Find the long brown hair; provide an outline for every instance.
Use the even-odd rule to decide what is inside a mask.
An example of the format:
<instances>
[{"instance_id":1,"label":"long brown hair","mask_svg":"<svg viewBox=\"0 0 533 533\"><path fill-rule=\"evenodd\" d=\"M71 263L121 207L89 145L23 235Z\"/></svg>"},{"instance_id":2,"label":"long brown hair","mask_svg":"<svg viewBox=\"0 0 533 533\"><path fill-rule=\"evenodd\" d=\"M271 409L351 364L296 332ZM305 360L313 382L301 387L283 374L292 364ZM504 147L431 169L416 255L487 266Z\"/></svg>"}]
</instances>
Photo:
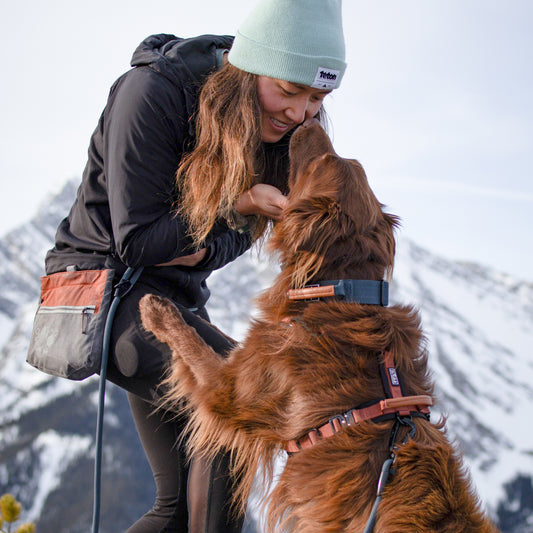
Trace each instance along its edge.
<instances>
[{"instance_id":1,"label":"long brown hair","mask_svg":"<svg viewBox=\"0 0 533 533\"><path fill-rule=\"evenodd\" d=\"M199 247L209 233L218 217L228 220L232 219L233 205L240 195L255 184L261 182L276 186L284 193L287 189L288 161L288 147L290 133L277 143L263 143L261 139L262 128L261 115L261 106L257 89L257 76L239 69L228 63L222 68L208 77L201 90L196 121L196 144L193 151L183 157L177 172L177 182L180 193L178 212L188 222L193 240ZM268 218L259 215L254 231L254 239L260 238L268 226Z\"/></svg>"}]
</instances>

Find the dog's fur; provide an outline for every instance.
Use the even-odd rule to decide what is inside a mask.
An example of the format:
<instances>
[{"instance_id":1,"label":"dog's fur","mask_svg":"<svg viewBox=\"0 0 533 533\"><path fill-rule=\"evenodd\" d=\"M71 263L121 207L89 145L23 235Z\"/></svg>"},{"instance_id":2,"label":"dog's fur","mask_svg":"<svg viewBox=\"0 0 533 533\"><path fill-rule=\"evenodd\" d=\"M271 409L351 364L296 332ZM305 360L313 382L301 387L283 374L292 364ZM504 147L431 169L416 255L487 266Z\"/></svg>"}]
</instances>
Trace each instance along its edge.
<instances>
[{"instance_id":1,"label":"dog's fur","mask_svg":"<svg viewBox=\"0 0 533 533\"><path fill-rule=\"evenodd\" d=\"M167 300L148 295L141 302L142 323L173 350L172 369L167 381L171 402L187 400L191 434L189 444L193 452L213 456L222 449L232 450L235 477L238 481L238 503L243 511L257 467L266 465L267 476L284 443L324 423L333 416L370 401L385 397L378 367L381 351L392 351L407 395L433 395L419 317L413 308L401 306L384 307L337 301L296 302L287 300L287 289L302 287L317 280L348 279L381 280L392 271L395 247L393 231L398 219L385 213L370 188L360 163L341 158L334 151L329 138L315 120L301 126L294 134L290 146L290 192L283 220L275 225L269 247L280 255L282 270L273 285L259 298L260 318L254 321L244 342L225 357L216 354L182 319L178 310ZM362 532L374 502L380 469L389 452L389 441L393 421L362 423L290 456L268 499L268 527L308 533ZM435 424L417 417L415 437L399 448L393 476L386 486L378 512L375 533L416 532L476 533L496 531L484 514L459 458L445 437L443 423ZM407 429L402 429L396 442L402 443Z\"/></svg>"}]
</instances>

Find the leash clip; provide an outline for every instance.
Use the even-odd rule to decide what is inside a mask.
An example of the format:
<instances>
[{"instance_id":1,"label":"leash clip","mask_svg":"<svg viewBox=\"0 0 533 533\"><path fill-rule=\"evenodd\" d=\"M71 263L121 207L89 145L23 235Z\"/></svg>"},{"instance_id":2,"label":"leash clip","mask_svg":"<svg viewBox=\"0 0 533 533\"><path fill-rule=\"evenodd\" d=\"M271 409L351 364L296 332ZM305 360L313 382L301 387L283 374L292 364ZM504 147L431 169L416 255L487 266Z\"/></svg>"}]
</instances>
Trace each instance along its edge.
<instances>
[{"instance_id":1,"label":"leash clip","mask_svg":"<svg viewBox=\"0 0 533 533\"><path fill-rule=\"evenodd\" d=\"M405 416L397 415L397 419L399 423L400 424L409 427L410 429L403 442L403 444L406 444L408 440L413 438L416 433L416 426L414 423L411 415L407 416Z\"/></svg>"}]
</instances>

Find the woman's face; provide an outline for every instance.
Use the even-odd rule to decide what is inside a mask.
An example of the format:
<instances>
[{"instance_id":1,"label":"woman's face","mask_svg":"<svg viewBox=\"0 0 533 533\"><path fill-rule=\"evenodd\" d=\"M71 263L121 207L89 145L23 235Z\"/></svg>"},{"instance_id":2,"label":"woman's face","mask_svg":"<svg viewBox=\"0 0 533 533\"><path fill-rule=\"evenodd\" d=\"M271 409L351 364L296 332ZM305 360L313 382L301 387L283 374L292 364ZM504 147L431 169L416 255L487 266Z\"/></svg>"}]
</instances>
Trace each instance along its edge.
<instances>
[{"instance_id":1,"label":"woman's face","mask_svg":"<svg viewBox=\"0 0 533 533\"><path fill-rule=\"evenodd\" d=\"M273 143L279 141L286 133L306 120L315 116L318 112L325 97L330 91L317 89L304 85L289 82L264 76L258 76L257 82L259 98L262 110L262 142Z\"/></svg>"}]
</instances>

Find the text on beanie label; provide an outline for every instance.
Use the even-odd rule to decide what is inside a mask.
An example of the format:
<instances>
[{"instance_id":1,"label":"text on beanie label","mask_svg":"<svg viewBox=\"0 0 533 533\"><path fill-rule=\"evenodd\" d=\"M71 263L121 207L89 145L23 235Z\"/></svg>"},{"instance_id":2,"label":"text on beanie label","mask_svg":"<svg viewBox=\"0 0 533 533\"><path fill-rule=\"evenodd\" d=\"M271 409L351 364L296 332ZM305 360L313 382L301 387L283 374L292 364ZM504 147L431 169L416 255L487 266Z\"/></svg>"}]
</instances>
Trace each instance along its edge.
<instances>
[{"instance_id":1,"label":"text on beanie label","mask_svg":"<svg viewBox=\"0 0 533 533\"><path fill-rule=\"evenodd\" d=\"M340 72L339 70L330 69L323 67L318 67L313 84L310 86L314 88L327 89L334 89L337 84L337 80L339 76Z\"/></svg>"}]
</instances>

